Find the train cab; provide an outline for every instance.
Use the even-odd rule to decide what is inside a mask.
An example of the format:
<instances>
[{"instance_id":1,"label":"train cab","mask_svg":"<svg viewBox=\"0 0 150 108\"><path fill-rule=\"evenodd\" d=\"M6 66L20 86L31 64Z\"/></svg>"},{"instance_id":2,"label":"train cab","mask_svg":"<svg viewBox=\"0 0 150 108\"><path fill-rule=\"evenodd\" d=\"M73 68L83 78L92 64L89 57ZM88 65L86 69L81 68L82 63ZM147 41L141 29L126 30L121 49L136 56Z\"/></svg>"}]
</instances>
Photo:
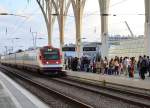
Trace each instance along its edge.
<instances>
[{"instance_id":1,"label":"train cab","mask_svg":"<svg viewBox=\"0 0 150 108\"><path fill-rule=\"evenodd\" d=\"M40 53L39 58L41 67L40 65L40 71L55 71L55 72L63 70L62 69L62 55L59 49L57 48L55 48L51 46L44 46L46 47L42 47L40 50Z\"/></svg>"}]
</instances>

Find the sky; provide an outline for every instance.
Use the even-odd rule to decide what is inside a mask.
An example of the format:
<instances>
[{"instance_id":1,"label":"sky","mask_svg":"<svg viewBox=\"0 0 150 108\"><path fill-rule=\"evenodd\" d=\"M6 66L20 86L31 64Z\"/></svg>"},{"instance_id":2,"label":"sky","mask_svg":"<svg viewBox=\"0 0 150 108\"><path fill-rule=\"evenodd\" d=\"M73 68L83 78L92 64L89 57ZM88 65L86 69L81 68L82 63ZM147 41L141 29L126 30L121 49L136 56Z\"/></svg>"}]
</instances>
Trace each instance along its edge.
<instances>
[{"instance_id":1,"label":"sky","mask_svg":"<svg viewBox=\"0 0 150 108\"><path fill-rule=\"evenodd\" d=\"M44 39L37 40L37 46L40 46L47 45L47 34L45 22L40 9L38 5L35 0L30 0L30 2L26 2L29 0L0 0L0 13L4 12L23 15L27 17L7 16L0 16L0 53L4 53L6 49L6 45L8 49L12 49L13 46L13 51L20 49L26 49L33 46L33 37L37 31L38 37L43 38ZM125 24L125 20L128 23L131 29L135 35L143 35L144 33L144 0L110 0L110 4L109 11L110 14L114 14L117 16L108 16L109 22L109 34L118 35L130 35L129 31ZM96 0L86 0L86 3L84 11L82 27L82 31L81 38L87 38L83 40L81 41L96 41L100 42L101 38L100 37L100 15L98 1ZM67 18L65 26L65 43L75 43L75 26L72 7L70 7L69 10L69 15ZM59 47L59 31L58 24L59 23L55 22L53 30L52 39L52 44L55 46ZM31 27L31 31L34 33L29 32ZM137 14L142 14L140 15ZM15 38L20 38L18 39Z\"/></svg>"}]
</instances>

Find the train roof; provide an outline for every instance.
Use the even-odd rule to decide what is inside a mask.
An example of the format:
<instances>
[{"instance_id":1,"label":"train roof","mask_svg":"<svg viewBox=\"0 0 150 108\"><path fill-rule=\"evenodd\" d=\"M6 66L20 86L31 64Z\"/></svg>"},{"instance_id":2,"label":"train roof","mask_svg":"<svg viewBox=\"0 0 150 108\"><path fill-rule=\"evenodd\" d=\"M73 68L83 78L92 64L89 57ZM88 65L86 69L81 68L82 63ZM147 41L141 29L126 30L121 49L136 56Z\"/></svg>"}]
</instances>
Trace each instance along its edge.
<instances>
[{"instance_id":1,"label":"train roof","mask_svg":"<svg viewBox=\"0 0 150 108\"><path fill-rule=\"evenodd\" d=\"M59 48L51 46L51 45L47 46L40 47L42 48L50 48L59 49Z\"/></svg>"},{"instance_id":2,"label":"train roof","mask_svg":"<svg viewBox=\"0 0 150 108\"><path fill-rule=\"evenodd\" d=\"M13 53L6 54L9 55L17 53L21 53L22 52L35 50L43 48L51 48L58 49L58 50L60 49L52 46L45 46L41 47L37 47L35 48L31 47L25 50L20 49ZM6 55L2 55L0 56L4 56Z\"/></svg>"}]
</instances>

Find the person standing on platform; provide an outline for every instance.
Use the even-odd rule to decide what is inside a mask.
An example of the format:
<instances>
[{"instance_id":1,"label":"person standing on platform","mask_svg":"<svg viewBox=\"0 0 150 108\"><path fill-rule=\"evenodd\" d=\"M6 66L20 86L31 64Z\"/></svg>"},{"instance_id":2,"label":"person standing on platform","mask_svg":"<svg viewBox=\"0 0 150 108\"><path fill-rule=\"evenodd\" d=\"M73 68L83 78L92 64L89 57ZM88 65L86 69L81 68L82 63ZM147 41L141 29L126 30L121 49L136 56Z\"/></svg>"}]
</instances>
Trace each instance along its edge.
<instances>
[{"instance_id":1,"label":"person standing on platform","mask_svg":"<svg viewBox=\"0 0 150 108\"><path fill-rule=\"evenodd\" d=\"M75 57L72 62L72 69L73 71L77 71L78 62L78 58L76 57Z\"/></svg>"},{"instance_id":2,"label":"person standing on platform","mask_svg":"<svg viewBox=\"0 0 150 108\"><path fill-rule=\"evenodd\" d=\"M112 57L109 63L109 65L108 74L111 75L112 75L114 71L114 61Z\"/></svg>"},{"instance_id":3,"label":"person standing on platform","mask_svg":"<svg viewBox=\"0 0 150 108\"><path fill-rule=\"evenodd\" d=\"M107 74L108 72L108 60L106 56L104 59L104 74Z\"/></svg>"},{"instance_id":4,"label":"person standing on platform","mask_svg":"<svg viewBox=\"0 0 150 108\"><path fill-rule=\"evenodd\" d=\"M147 57L147 61L148 63L147 70L149 74L148 77L150 77L150 59L148 55Z\"/></svg>"},{"instance_id":5,"label":"person standing on platform","mask_svg":"<svg viewBox=\"0 0 150 108\"><path fill-rule=\"evenodd\" d=\"M134 69L135 63L135 58L133 57L132 56L131 61L130 67L129 76L130 78L134 78L134 74L135 68Z\"/></svg>"},{"instance_id":6,"label":"person standing on platform","mask_svg":"<svg viewBox=\"0 0 150 108\"><path fill-rule=\"evenodd\" d=\"M105 69L104 66L104 61L101 57L100 64L100 73L104 74Z\"/></svg>"},{"instance_id":7,"label":"person standing on platform","mask_svg":"<svg viewBox=\"0 0 150 108\"><path fill-rule=\"evenodd\" d=\"M119 59L119 74L121 75L123 72L123 58L121 56Z\"/></svg>"},{"instance_id":8,"label":"person standing on platform","mask_svg":"<svg viewBox=\"0 0 150 108\"><path fill-rule=\"evenodd\" d=\"M97 55L96 60L96 72L99 73L104 73L104 63L102 58L101 55Z\"/></svg>"},{"instance_id":9,"label":"person standing on platform","mask_svg":"<svg viewBox=\"0 0 150 108\"><path fill-rule=\"evenodd\" d=\"M92 68L93 73L96 73L96 63L97 62L93 61L93 70Z\"/></svg>"},{"instance_id":10,"label":"person standing on platform","mask_svg":"<svg viewBox=\"0 0 150 108\"><path fill-rule=\"evenodd\" d=\"M119 58L116 56L114 60L115 70L114 68L115 75L119 75Z\"/></svg>"},{"instance_id":11,"label":"person standing on platform","mask_svg":"<svg viewBox=\"0 0 150 108\"><path fill-rule=\"evenodd\" d=\"M85 57L84 62L84 71L88 72L89 70L89 66L90 62L88 57Z\"/></svg>"},{"instance_id":12,"label":"person standing on platform","mask_svg":"<svg viewBox=\"0 0 150 108\"><path fill-rule=\"evenodd\" d=\"M148 65L146 56L145 54L142 60L140 65L141 67L141 77L144 81L145 77L145 73L147 72L147 65L148 67L147 63Z\"/></svg>"},{"instance_id":13,"label":"person standing on platform","mask_svg":"<svg viewBox=\"0 0 150 108\"><path fill-rule=\"evenodd\" d=\"M101 64L100 60L101 62L101 58L99 56L96 60L96 73L100 74L98 73L100 73L100 68Z\"/></svg>"},{"instance_id":14,"label":"person standing on platform","mask_svg":"<svg viewBox=\"0 0 150 108\"><path fill-rule=\"evenodd\" d=\"M68 58L67 58L65 59L64 60L65 70L68 70Z\"/></svg>"},{"instance_id":15,"label":"person standing on platform","mask_svg":"<svg viewBox=\"0 0 150 108\"><path fill-rule=\"evenodd\" d=\"M126 77L128 73L128 66L127 61L127 57L124 57L123 62L123 72Z\"/></svg>"},{"instance_id":16,"label":"person standing on platform","mask_svg":"<svg viewBox=\"0 0 150 108\"><path fill-rule=\"evenodd\" d=\"M139 74L140 79L141 77L141 68L142 56L139 56L139 58L137 63L137 67Z\"/></svg>"},{"instance_id":17,"label":"person standing on platform","mask_svg":"<svg viewBox=\"0 0 150 108\"><path fill-rule=\"evenodd\" d=\"M81 58L78 58L78 60L77 71L81 71Z\"/></svg>"},{"instance_id":18,"label":"person standing on platform","mask_svg":"<svg viewBox=\"0 0 150 108\"><path fill-rule=\"evenodd\" d=\"M127 69L128 67L127 71L128 69L127 74L129 74L131 67L130 69L131 65L131 60L128 56L127 59Z\"/></svg>"}]
</instances>

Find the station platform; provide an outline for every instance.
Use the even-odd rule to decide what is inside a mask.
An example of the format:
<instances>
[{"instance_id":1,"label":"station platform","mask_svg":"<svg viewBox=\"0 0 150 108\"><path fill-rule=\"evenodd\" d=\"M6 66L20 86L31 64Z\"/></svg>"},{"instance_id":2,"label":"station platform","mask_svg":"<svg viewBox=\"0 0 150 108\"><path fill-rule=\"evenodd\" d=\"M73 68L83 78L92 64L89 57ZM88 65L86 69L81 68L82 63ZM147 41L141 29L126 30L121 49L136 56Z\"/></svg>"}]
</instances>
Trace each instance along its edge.
<instances>
[{"instance_id":1,"label":"station platform","mask_svg":"<svg viewBox=\"0 0 150 108\"><path fill-rule=\"evenodd\" d=\"M106 75L88 72L80 72L68 70L65 70L66 74L69 76L78 78L84 80L99 82L105 81L107 84L107 82L109 83L121 85L132 87L142 89L148 90L149 92L150 88L150 77L146 77L146 79L144 80L138 78L138 74L135 74L135 78L130 78L126 76L122 75Z\"/></svg>"},{"instance_id":2,"label":"station platform","mask_svg":"<svg viewBox=\"0 0 150 108\"><path fill-rule=\"evenodd\" d=\"M25 89L23 88L15 82L0 71L0 108L49 108L48 106L41 101L35 96Z\"/></svg>"}]
</instances>

